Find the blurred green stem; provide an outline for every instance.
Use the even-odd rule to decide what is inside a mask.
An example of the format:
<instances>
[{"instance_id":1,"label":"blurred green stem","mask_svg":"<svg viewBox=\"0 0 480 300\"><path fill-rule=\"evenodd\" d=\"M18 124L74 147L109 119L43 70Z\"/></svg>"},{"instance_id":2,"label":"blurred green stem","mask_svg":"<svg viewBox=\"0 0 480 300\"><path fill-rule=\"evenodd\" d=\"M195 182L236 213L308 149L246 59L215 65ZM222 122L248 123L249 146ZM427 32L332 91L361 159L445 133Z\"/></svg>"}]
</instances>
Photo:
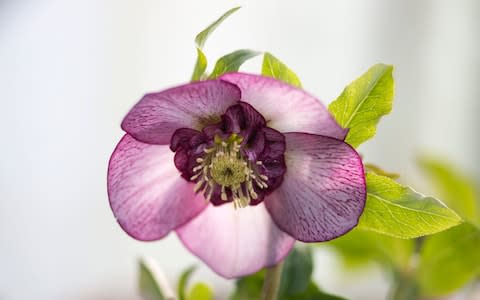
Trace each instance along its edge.
<instances>
[{"instance_id":1,"label":"blurred green stem","mask_svg":"<svg viewBox=\"0 0 480 300\"><path fill-rule=\"evenodd\" d=\"M420 299L418 287L414 279L408 274L398 274L394 277L396 277L395 282L390 294L390 300L416 300Z\"/></svg>"},{"instance_id":2,"label":"blurred green stem","mask_svg":"<svg viewBox=\"0 0 480 300\"><path fill-rule=\"evenodd\" d=\"M277 300L278 292L280 286L280 282L283 268L283 262L281 262L276 265L270 268L266 269L265 277L262 294L262 300Z\"/></svg>"}]
</instances>

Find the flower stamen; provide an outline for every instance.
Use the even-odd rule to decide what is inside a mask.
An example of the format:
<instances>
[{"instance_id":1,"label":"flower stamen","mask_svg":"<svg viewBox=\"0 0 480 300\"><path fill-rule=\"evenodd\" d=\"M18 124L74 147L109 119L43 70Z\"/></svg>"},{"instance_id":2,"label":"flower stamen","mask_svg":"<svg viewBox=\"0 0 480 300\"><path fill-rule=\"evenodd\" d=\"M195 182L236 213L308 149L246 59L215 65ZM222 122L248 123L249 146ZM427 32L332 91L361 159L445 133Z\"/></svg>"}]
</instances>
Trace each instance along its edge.
<instances>
[{"instance_id":1,"label":"flower stamen","mask_svg":"<svg viewBox=\"0 0 480 300\"><path fill-rule=\"evenodd\" d=\"M268 188L267 182L269 177L259 173L257 168L263 164L260 160L252 163L245 159L241 152L241 145L243 138L236 134L232 134L225 141L218 136L215 136L213 145L203 150L205 155L196 159L197 164L192 170L194 175L189 178L193 181L197 180L194 189L195 193L201 190L207 202L211 200L214 191L218 186L220 189L220 196L223 201L227 201L229 197L233 200L235 208L245 207L249 205L252 200L258 199L258 194L255 190L253 181L259 189L264 189Z\"/></svg>"}]
</instances>

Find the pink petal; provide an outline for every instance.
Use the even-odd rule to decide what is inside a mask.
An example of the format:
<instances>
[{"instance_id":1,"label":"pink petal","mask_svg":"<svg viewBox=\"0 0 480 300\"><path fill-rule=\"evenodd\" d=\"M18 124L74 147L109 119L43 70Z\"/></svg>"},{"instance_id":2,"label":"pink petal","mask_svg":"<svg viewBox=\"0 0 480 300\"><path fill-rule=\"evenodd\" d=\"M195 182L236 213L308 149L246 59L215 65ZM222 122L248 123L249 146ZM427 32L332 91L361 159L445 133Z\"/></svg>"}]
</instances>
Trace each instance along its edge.
<instances>
[{"instance_id":1,"label":"pink petal","mask_svg":"<svg viewBox=\"0 0 480 300\"><path fill-rule=\"evenodd\" d=\"M265 204L273 219L281 229L297 239L306 242L316 242L330 240L344 234L356 226L365 204L366 192L366 187L363 167L361 159L354 149L342 141L328 137L301 133L287 133L285 158L287 169L282 185L265 199Z\"/></svg>"},{"instance_id":2,"label":"pink petal","mask_svg":"<svg viewBox=\"0 0 480 300\"><path fill-rule=\"evenodd\" d=\"M213 81L202 81L179 86L156 93L147 94L134 106L124 119L122 123L122 129L140 141L151 144L169 144L171 136L176 129L181 128L187 128L200 129L214 121L218 121L227 108L237 102L241 97L239 89L235 85L219 80Z\"/></svg>"},{"instance_id":3,"label":"pink petal","mask_svg":"<svg viewBox=\"0 0 480 300\"><path fill-rule=\"evenodd\" d=\"M188 221L199 213L206 205L202 196L196 196L193 191L193 184L189 183L182 178L174 165L173 159L174 153L165 145L151 145L139 142L129 135L125 135L118 144L110 159L108 173L108 192L111 208L121 227L131 236L140 240L154 240L162 238L172 230Z\"/></svg>"},{"instance_id":4,"label":"pink petal","mask_svg":"<svg viewBox=\"0 0 480 300\"><path fill-rule=\"evenodd\" d=\"M343 140L346 136L347 130L340 127L336 122L323 104L317 99L304 91L272 78L249 74L239 73L230 73L221 76L221 79L235 84L241 89L242 95L241 101L248 102L265 117L268 122L268 126L273 128L281 132L303 132L328 136Z\"/></svg>"},{"instance_id":5,"label":"pink petal","mask_svg":"<svg viewBox=\"0 0 480 300\"><path fill-rule=\"evenodd\" d=\"M241 277L255 272L266 266L273 266L283 259L292 248L295 240L277 227L272 220L263 203L257 205L239 209L234 209L233 205L229 204L218 206L211 205L190 222L177 229L177 233L186 247L219 274L224 277L229 278Z\"/></svg>"}]
</instances>

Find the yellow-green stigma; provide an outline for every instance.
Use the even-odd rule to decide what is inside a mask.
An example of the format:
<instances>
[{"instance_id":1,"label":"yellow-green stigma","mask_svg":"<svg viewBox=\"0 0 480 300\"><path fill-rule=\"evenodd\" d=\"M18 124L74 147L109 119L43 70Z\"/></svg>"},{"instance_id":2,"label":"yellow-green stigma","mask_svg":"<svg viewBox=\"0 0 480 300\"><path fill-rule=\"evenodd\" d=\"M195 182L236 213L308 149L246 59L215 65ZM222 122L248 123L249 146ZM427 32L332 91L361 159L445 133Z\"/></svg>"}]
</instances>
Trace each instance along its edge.
<instances>
[{"instance_id":1,"label":"yellow-green stigma","mask_svg":"<svg viewBox=\"0 0 480 300\"><path fill-rule=\"evenodd\" d=\"M212 158L212 167L210 171L213 180L217 183L221 185L228 186L235 186L239 185L245 181L246 175L246 163L241 159L234 157L233 158L226 155L220 155Z\"/></svg>"},{"instance_id":2,"label":"yellow-green stigma","mask_svg":"<svg viewBox=\"0 0 480 300\"><path fill-rule=\"evenodd\" d=\"M197 192L201 190L205 197L206 201L210 201L214 190L218 185L221 190L221 199L227 201L229 197L227 191L230 191L231 196L235 208L248 206L252 199L258 199L258 195L254 189L254 183L258 188L263 189L268 187L267 183L268 177L258 173L256 166L261 165L262 161L257 161L253 164L244 158L240 151L243 138L236 134L231 134L228 139L222 140L219 136L215 136L213 146L209 148L204 149L205 154L203 158L197 158L198 165L192 170L194 174L190 180L197 180L194 190Z\"/></svg>"}]
</instances>

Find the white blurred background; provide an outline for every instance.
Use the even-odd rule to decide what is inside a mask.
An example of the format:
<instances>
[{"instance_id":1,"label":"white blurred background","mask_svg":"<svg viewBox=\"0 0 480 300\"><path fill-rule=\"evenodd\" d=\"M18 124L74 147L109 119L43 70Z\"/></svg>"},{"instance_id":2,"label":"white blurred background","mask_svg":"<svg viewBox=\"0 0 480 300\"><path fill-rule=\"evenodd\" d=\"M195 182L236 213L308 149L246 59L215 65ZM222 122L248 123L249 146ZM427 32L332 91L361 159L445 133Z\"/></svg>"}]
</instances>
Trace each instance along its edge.
<instances>
[{"instance_id":1,"label":"white blurred background","mask_svg":"<svg viewBox=\"0 0 480 300\"><path fill-rule=\"evenodd\" d=\"M82 1L50 0L42 1L0 0L0 125L1 131L0 166L0 300L49 299L137 299L135 287L136 258L148 254L156 259L173 281L186 266L200 262L183 248L174 234L159 242L145 243L134 241L121 231L110 211L106 191L106 170L109 156L122 133L119 125L126 112L144 93L184 82L189 79L195 59L193 36L228 9L241 4L243 8L223 24L210 38L205 49L211 63L219 56L236 49L247 48L270 51L298 73L306 89L328 104L341 92L344 86L378 61L395 65L396 93L394 112L380 123L376 138L361 148L367 159L403 175L403 180L421 188L422 181L414 165L414 156L425 150L445 156L472 174L480 177L479 135L480 87L480 1L468 1L372 1L236 1L86 0ZM383 299L387 291L386 279L374 268L367 274L346 276L332 254L325 249L319 249L315 274L319 284L327 290L356 299ZM212 283L222 300L233 284L217 276L203 265L195 278ZM246 64L244 70L258 72L262 61L258 58Z\"/></svg>"}]
</instances>

